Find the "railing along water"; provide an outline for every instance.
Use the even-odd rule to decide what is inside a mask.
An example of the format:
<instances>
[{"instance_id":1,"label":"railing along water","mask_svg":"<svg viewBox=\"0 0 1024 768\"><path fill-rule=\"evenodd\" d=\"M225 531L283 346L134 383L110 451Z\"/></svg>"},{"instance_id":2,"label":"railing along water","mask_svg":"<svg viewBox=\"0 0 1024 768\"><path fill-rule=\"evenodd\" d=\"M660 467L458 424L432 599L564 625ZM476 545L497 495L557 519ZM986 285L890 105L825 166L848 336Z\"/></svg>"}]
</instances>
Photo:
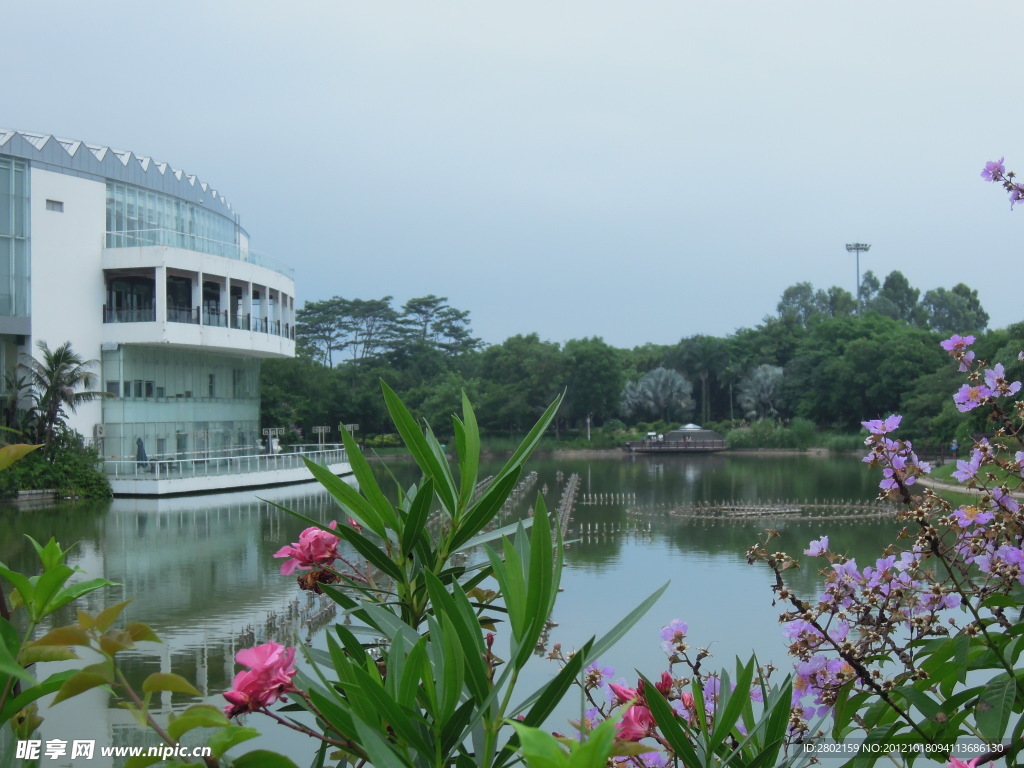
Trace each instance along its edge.
<instances>
[{"instance_id":1,"label":"railing along water","mask_svg":"<svg viewBox=\"0 0 1024 768\"><path fill-rule=\"evenodd\" d=\"M116 478L132 478L140 480L246 474L300 468L305 467L304 458L326 467L348 461L345 449L339 445L331 445L295 452L272 454L219 455L215 452L192 454L185 458L153 457L143 461L130 457L103 460L104 470L110 476Z\"/></svg>"}]
</instances>

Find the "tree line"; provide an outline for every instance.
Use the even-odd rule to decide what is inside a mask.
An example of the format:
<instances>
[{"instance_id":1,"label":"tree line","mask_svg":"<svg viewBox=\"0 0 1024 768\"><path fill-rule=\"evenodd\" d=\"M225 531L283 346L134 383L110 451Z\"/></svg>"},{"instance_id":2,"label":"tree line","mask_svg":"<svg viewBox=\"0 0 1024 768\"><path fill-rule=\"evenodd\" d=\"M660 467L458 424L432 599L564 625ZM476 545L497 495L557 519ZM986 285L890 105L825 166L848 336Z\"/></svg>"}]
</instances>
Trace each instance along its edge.
<instances>
[{"instance_id":1,"label":"tree line","mask_svg":"<svg viewBox=\"0 0 1024 768\"><path fill-rule=\"evenodd\" d=\"M264 363L261 386L264 425L285 426L297 440L314 425L359 424L362 436L394 433L379 393L379 379L385 380L440 435L450 434L450 417L464 390L475 404L483 431L495 435L520 436L562 390L567 394L553 426L556 435L581 434L587 427L664 425L692 420L702 425L723 428L750 421L806 419L823 429L854 433L862 420L902 411L907 429L934 442L952 439L959 423L961 431L983 428L983 424L958 419L950 396L957 378L938 342L953 332L977 334L979 356L1002 361L1014 375L1024 334L1024 323L991 332L976 291L963 284L920 292L897 270L881 280L867 271L857 298L842 288L817 289L805 281L786 288L774 312L753 328L741 328L729 336L689 335L668 346L650 343L628 349L612 347L599 337L573 339L561 344L541 339L536 333L518 334L498 344L485 345L473 336L468 312L451 307L446 297L422 296L395 308L391 296L369 300L340 298L308 303L297 313L297 358Z\"/></svg>"}]
</instances>

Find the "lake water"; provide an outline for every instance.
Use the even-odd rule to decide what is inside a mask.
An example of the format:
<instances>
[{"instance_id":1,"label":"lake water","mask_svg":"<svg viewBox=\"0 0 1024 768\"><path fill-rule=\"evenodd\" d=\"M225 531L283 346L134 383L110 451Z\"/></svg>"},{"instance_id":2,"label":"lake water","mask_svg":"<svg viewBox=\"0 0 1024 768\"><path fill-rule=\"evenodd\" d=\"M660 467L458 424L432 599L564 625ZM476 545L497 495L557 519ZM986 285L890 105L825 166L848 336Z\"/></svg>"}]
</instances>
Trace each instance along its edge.
<instances>
[{"instance_id":1,"label":"lake water","mask_svg":"<svg viewBox=\"0 0 1024 768\"><path fill-rule=\"evenodd\" d=\"M745 550L770 526L782 535L772 547L799 554L810 540L828 533L833 550L873 561L898 530L888 519L826 519L851 504L863 506L877 496L877 477L854 457L727 455L630 457L614 455L586 459L537 457L526 468L537 475L508 518L522 516L542 492L550 509L556 507L565 482L576 473L581 482L569 531L562 585L548 641L569 650L608 630L650 592L670 581L666 595L603 660L633 684L636 668L655 677L666 667L657 633L675 617L689 622L691 643L711 649L714 666L731 666L736 655L786 663L767 567L746 565ZM32 553L21 534L76 545L69 561L90 576L103 576L120 585L90 597L85 609L93 612L130 597L127 619L148 622L164 640L162 648L126 654L125 665L136 679L156 670L175 671L195 681L217 706L234 673L234 652L270 638L320 643L330 607L297 590L293 578L281 576L273 553L296 538L304 525L249 493L156 501L123 499L101 504L66 504L50 510L0 511L0 560L17 570L32 569ZM98 744L135 742L138 737L127 713L110 707L103 693L96 691L46 712L45 738L95 738ZM315 484L260 492L262 496L323 522L341 518L332 499ZM757 502L783 511L797 503L818 504L821 519L707 517L702 506L711 503L739 507ZM524 695L558 670L538 656L522 690ZM821 576L808 568L795 574L791 584L807 596L817 593ZM414 467L403 461L376 467L394 473L404 485L415 477ZM288 750L308 750L308 740L290 737L272 744ZM271 724L255 717L250 724L269 731ZM164 710L190 700L161 701ZM484 465L482 476L501 467ZM74 622L69 610L59 620Z\"/></svg>"}]
</instances>

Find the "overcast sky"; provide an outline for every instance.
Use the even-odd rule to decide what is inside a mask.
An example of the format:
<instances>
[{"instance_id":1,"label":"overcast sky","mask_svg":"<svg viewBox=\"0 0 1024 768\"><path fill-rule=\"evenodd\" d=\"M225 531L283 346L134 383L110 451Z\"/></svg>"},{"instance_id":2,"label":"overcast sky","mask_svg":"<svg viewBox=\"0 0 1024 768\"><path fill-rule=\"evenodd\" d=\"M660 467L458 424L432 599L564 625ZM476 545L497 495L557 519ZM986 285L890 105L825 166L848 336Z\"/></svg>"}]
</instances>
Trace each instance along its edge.
<instances>
[{"instance_id":1,"label":"overcast sky","mask_svg":"<svg viewBox=\"0 0 1024 768\"><path fill-rule=\"evenodd\" d=\"M922 290L964 281L978 290L995 328L1024 319L1018 284L1024 209L1011 213L1005 192L978 177L984 162L1005 155L1008 168L1024 171L1024 99L1016 37L1024 25L1021 0L763 2L759 0L428 2L136 2L6 3L0 12L4 34L0 126L106 145L163 160L208 182L233 204L255 248L294 265L299 299L395 297L395 303L433 293L470 312L475 333L490 344L529 331L556 342L595 335L624 348L702 333L723 336L773 313L783 288L800 281L855 289L855 260L843 245L858 240L873 245L860 264L881 277L897 268Z\"/></svg>"}]
</instances>

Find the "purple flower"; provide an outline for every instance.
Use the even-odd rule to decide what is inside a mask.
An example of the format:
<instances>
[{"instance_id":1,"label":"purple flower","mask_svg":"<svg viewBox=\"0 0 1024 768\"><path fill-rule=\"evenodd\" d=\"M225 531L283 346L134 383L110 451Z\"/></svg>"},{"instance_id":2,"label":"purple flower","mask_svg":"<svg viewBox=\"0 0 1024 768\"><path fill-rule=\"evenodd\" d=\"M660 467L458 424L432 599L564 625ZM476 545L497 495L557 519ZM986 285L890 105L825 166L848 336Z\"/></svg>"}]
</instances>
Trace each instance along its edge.
<instances>
[{"instance_id":1,"label":"purple flower","mask_svg":"<svg viewBox=\"0 0 1024 768\"><path fill-rule=\"evenodd\" d=\"M973 335L961 336L958 334L953 334L950 338L945 340L940 343L941 347L948 352L952 352L962 350L974 343L976 339Z\"/></svg>"},{"instance_id":2,"label":"purple flower","mask_svg":"<svg viewBox=\"0 0 1024 768\"><path fill-rule=\"evenodd\" d=\"M955 403L957 408L960 412L966 412L974 409L981 405L984 399L992 395L992 391L989 387L982 385L974 385L964 384L953 397Z\"/></svg>"},{"instance_id":3,"label":"purple flower","mask_svg":"<svg viewBox=\"0 0 1024 768\"><path fill-rule=\"evenodd\" d=\"M969 461L961 460L957 460L957 470L952 473L952 476L962 483L963 483L975 477L980 466L981 460L981 452L976 450L973 453Z\"/></svg>"},{"instance_id":4,"label":"purple flower","mask_svg":"<svg viewBox=\"0 0 1024 768\"><path fill-rule=\"evenodd\" d=\"M987 162L981 174L982 179L991 182L996 182L1002 180L1005 172L1005 168L1003 164L1005 157L1001 157L999 161L993 161Z\"/></svg>"},{"instance_id":5,"label":"purple flower","mask_svg":"<svg viewBox=\"0 0 1024 768\"><path fill-rule=\"evenodd\" d=\"M671 655L677 652L685 649L685 638L688 631L688 624L678 619L674 619L666 626L661 629L660 636L662 641L661 646L666 654Z\"/></svg>"},{"instance_id":6,"label":"purple flower","mask_svg":"<svg viewBox=\"0 0 1024 768\"><path fill-rule=\"evenodd\" d=\"M1015 204L1021 200L1024 196L1024 191L1021 187L1016 187L1010 192L1010 197L1011 211Z\"/></svg>"},{"instance_id":7,"label":"purple flower","mask_svg":"<svg viewBox=\"0 0 1024 768\"><path fill-rule=\"evenodd\" d=\"M997 487L992 490L993 497L991 503L993 509L1001 509L1012 514L1020 511L1020 506L1018 502L1001 488Z\"/></svg>"},{"instance_id":8,"label":"purple flower","mask_svg":"<svg viewBox=\"0 0 1024 768\"><path fill-rule=\"evenodd\" d=\"M828 536L822 536L820 539L810 542L808 550L804 550L804 555L815 556L819 556L828 550L829 544Z\"/></svg>"},{"instance_id":9,"label":"purple flower","mask_svg":"<svg viewBox=\"0 0 1024 768\"><path fill-rule=\"evenodd\" d=\"M1005 379L1005 371L1002 364L996 364L993 369L986 369L984 379L993 396L1008 396L1016 394L1021 389L1021 383L1017 381L1008 384Z\"/></svg>"},{"instance_id":10,"label":"purple flower","mask_svg":"<svg viewBox=\"0 0 1024 768\"><path fill-rule=\"evenodd\" d=\"M994 514L990 512L983 512L978 507L971 505L959 507L952 515L960 528L966 528L976 524L983 525L989 522L994 518Z\"/></svg>"},{"instance_id":11,"label":"purple flower","mask_svg":"<svg viewBox=\"0 0 1024 768\"><path fill-rule=\"evenodd\" d=\"M862 422L862 426L874 435L882 435L892 431L898 428L902 420L902 416L894 414L884 420L873 420Z\"/></svg>"}]
</instances>

